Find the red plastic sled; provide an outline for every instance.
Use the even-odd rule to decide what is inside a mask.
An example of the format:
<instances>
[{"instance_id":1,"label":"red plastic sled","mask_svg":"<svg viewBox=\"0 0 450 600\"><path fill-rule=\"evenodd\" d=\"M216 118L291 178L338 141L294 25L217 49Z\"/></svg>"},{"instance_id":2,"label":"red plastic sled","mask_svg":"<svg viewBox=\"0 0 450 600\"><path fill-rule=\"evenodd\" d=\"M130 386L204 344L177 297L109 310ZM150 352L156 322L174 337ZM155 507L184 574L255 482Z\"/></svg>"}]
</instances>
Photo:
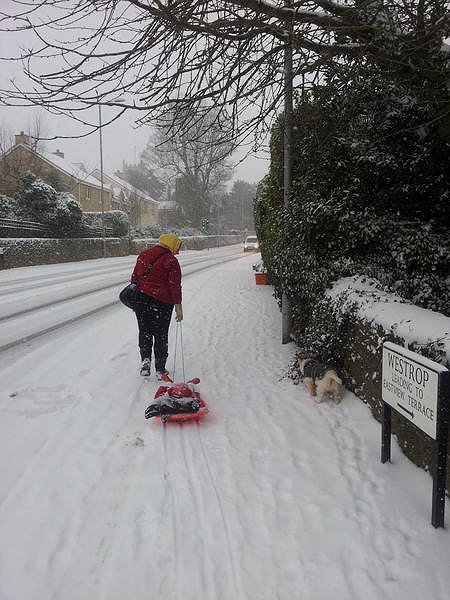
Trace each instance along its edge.
<instances>
[{"instance_id":1,"label":"red plastic sled","mask_svg":"<svg viewBox=\"0 0 450 600\"><path fill-rule=\"evenodd\" d=\"M201 397L199 392L195 388L192 392L194 397L200 402L200 408L198 412L192 413L179 413L175 414L161 415L161 421L164 423L169 421L181 423L192 420L199 420L206 415L209 411L208 405ZM156 392L154 398L156 398L167 393L167 389L175 385L173 382L169 380L159 387ZM201 382L199 378L194 378L185 383L196 385Z\"/></svg>"}]
</instances>

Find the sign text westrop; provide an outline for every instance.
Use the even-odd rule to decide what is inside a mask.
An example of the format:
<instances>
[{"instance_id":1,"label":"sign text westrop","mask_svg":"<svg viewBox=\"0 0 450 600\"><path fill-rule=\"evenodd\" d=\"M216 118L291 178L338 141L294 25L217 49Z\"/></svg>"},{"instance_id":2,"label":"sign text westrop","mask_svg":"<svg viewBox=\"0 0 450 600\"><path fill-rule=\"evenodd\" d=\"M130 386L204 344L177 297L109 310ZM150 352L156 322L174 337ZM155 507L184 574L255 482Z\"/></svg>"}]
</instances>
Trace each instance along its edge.
<instances>
[{"instance_id":1,"label":"sign text westrop","mask_svg":"<svg viewBox=\"0 0 450 600\"><path fill-rule=\"evenodd\" d=\"M412 363L406 359L388 351L388 365L392 370L391 377L391 381L383 380L383 386L402 400L407 400L408 406L421 413L429 419L434 421L435 417L434 410L423 403L424 389L430 379L430 372L419 365Z\"/></svg>"},{"instance_id":2,"label":"sign text westrop","mask_svg":"<svg viewBox=\"0 0 450 600\"><path fill-rule=\"evenodd\" d=\"M385 343L383 350L382 396L384 401L389 404L426 433L436 440L437 405L438 389L438 373L432 368L433 362L403 348Z\"/></svg>"}]
</instances>

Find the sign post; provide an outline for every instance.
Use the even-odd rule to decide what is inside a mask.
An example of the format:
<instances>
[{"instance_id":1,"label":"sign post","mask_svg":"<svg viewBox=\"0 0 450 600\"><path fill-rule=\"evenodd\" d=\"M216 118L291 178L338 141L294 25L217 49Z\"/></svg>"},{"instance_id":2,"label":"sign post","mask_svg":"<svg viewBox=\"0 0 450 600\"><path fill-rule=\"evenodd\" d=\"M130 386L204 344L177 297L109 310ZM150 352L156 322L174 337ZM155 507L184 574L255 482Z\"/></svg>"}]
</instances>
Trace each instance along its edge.
<instances>
[{"instance_id":1,"label":"sign post","mask_svg":"<svg viewBox=\"0 0 450 600\"><path fill-rule=\"evenodd\" d=\"M383 401L382 426L382 434L381 457L381 462L383 463L390 462L391 456L391 416L392 410L390 405Z\"/></svg>"},{"instance_id":2,"label":"sign post","mask_svg":"<svg viewBox=\"0 0 450 600\"><path fill-rule=\"evenodd\" d=\"M445 367L418 354L390 342L384 342L383 347L382 374L382 392L383 408L381 462L390 462L391 412L392 408L423 431L435 441L435 462L433 474L432 525L436 527L444 527L445 492L448 426L448 409L450 385L450 373Z\"/></svg>"}]
</instances>

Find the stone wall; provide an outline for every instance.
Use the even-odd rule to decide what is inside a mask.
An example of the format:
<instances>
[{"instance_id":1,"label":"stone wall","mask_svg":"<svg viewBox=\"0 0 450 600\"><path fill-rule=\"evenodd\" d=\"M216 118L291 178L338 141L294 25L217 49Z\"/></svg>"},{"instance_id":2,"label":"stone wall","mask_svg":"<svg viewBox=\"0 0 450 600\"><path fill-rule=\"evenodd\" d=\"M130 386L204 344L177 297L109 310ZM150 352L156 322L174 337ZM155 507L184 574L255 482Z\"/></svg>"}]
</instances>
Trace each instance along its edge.
<instances>
[{"instance_id":1,"label":"stone wall","mask_svg":"<svg viewBox=\"0 0 450 600\"><path fill-rule=\"evenodd\" d=\"M201 236L179 237L183 242L182 248L186 250L202 250L202 249L219 247L229 245L242 243L242 236L236 235L220 235L218 236ZM157 243L157 239L134 239L131 243L131 254L139 254L144 249L150 245Z\"/></svg>"},{"instance_id":2,"label":"stone wall","mask_svg":"<svg viewBox=\"0 0 450 600\"><path fill-rule=\"evenodd\" d=\"M41 238L0 238L0 268L9 268L93 259L102 257L102 238L53 239ZM145 248L157 242L157 240L148 239L130 240L126 238L105 238L106 257L125 256L131 254L137 255ZM236 244L242 241L240 236L226 236L203 236L183 238L183 249L199 249Z\"/></svg>"},{"instance_id":3,"label":"stone wall","mask_svg":"<svg viewBox=\"0 0 450 600\"><path fill-rule=\"evenodd\" d=\"M382 351L381 339L392 341L392 342L406 348L405 340L392 336L387 336L380 326L374 326L368 322L356 321L352 324L349 338L353 340L351 351L346 355L345 368L347 375L346 386L350 389L364 402L369 406L375 419L381 423L382 419L382 400L381 377ZM435 463L435 442L417 427L405 418L401 417L397 411L392 410L392 433L396 438L401 450L413 463L427 471L433 471ZM450 445L447 451L447 490L450 490ZM381 428L380 430L380 451L381 449ZM449 441L450 439L450 424L449 426Z\"/></svg>"},{"instance_id":4,"label":"stone wall","mask_svg":"<svg viewBox=\"0 0 450 600\"><path fill-rule=\"evenodd\" d=\"M378 300L372 298L370 310L365 312L364 308L352 314L352 318L342 319L343 329L340 334L342 355L342 374L345 386L369 406L373 417L381 423L382 419L382 349L384 341L389 341L438 362L447 368L450 368L450 350L448 342L450 327L450 317L406 303L393 303L395 319L391 320L388 310L383 308L389 305L387 293ZM396 411L392 409L392 431L402 451L413 463L429 472L433 472L435 463L435 441ZM450 443L447 449L447 469L446 488L450 491ZM364 292L357 301L357 294L351 297L361 308L364 302ZM380 429L380 453L381 451L381 427ZM450 422L448 432L450 442ZM345 314L345 308L340 314Z\"/></svg>"},{"instance_id":5,"label":"stone wall","mask_svg":"<svg viewBox=\"0 0 450 600\"><path fill-rule=\"evenodd\" d=\"M0 246L3 250L3 261L2 268L10 268L46 264L77 261L102 257L102 238L53 239L37 238L2 238L0 242ZM128 255L128 240L124 238L108 238L106 242L106 253L108 257Z\"/></svg>"}]
</instances>

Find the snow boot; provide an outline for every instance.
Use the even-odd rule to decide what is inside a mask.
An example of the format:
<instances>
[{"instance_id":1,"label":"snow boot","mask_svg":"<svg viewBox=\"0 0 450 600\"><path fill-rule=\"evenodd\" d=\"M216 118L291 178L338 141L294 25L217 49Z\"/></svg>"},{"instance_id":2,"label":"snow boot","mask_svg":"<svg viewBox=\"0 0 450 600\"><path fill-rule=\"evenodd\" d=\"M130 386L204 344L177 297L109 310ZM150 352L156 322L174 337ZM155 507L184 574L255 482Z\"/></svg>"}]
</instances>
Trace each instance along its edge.
<instances>
[{"instance_id":1,"label":"snow boot","mask_svg":"<svg viewBox=\"0 0 450 600\"><path fill-rule=\"evenodd\" d=\"M151 362L149 358L144 358L141 365L140 374L142 376L148 377L150 375L151 367Z\"/></svg>"},{"instance_id":2,"label":"snow boot","mask_svg":"<svg viewBox=\"0 0 450 600\"><path fill-rule=\"evenodd\" d=\"M169 376L169 372L165 369L161 370L156 371L156 377L158 381L171 382L171 380Z\"/></svg>"}]
</instances>

